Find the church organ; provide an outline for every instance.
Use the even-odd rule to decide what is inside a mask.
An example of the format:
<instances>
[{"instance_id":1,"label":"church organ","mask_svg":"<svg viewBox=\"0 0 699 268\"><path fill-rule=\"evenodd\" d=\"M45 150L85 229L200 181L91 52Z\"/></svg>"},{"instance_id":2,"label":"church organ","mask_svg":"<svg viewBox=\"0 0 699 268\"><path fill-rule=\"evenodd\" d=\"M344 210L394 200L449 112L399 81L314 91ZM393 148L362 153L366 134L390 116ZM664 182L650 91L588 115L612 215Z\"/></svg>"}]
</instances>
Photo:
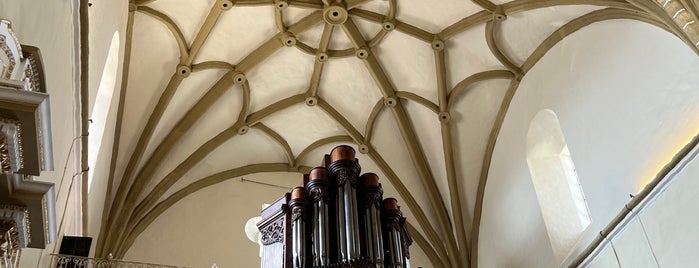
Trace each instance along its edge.
<instances>
[{"instance_id":1,"label":"church organ","mask_svg":"<svg viewBox=\"0 0 699 268\"><path fill-rule=\"evenodd\" d=\"M346 146L338 146L333 149L330 155L325 155L321 166L313 169L303 177L303 185L295 188L269 207L262 211L262 221L257 225L261 233L262 255L261 268L267 268L399 268L409 267L409 250L412 240L406 228L406 223L396 199L392 198L383 199L383 191L377 175L372 173L361 174L361 169L353 148Z\"/></svg>"}]
</instances>

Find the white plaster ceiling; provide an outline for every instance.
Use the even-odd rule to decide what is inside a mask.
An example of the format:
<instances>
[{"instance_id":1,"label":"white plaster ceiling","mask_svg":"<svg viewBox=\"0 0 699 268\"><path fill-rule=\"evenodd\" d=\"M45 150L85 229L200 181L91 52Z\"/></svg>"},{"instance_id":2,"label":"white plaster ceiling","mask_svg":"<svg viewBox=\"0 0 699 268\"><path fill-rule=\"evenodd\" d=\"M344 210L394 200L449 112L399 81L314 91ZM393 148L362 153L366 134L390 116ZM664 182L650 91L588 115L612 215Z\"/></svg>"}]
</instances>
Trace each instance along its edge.
<instances>
[{"instance_id":1,"label":"white plaster ceiling","mask_svg":"<svg viewBox=\"0 0 699 268\"><path fill-rule=\"evenodd\" d=\"M163 211L170 207L176 191L185 195L198 190L197 181L220 172L262 164L300 173L319 164L323 155L337 144L367 145L369 154L357 153L364 171L380 174L388 195L397 197L412 225L427 242L415 246L430 247L441 257L451 250L467 257L480 177L492 131L509 87L527 72L521 66L547 37L568 22L591 12L613 6L621 12L637 12L633 6L622 1L517 1L519 5L496 6L487 1L443 0L435 1L401 1L391 0L347 1L361 4L351 9L348 23L333 26L314 14L323 10L324 0L283 1L261 0L226 1L222 0L137 0L130 6L133 17L128 71L118 143L112 190L116 195L101 236L102 246L97 253L113 252L123 256L135 238ZM328 43L330 58L321 64L316 53L322 50L322 35L333 27ZM287 29L295 34L296 46L284 46L282 32ZM365 60L354 55L359 48L367 49L370 56ZM245 76L245 83L233 83L238 71ZM400 103L394 107L383 102L396 96ZM448 264L469 263L469 260L444 260ZM275 190L260 195L268 194L270 202L277 199ZM449 229L462 221L465 231ZM483 81L465 79L477 74L483 75ZM391 30L384 30L384 19L393 23ZM440 122L440 112L451 117L449 121ZM445 42L435 50L433 39ZM186 68L187 75L180 76L178 66ZM315 97L313 105L306 105L307 97ZM445 58L443 69L438 67L441 55ZM493 19L501 14L508 14L505 20ZM285 8L274 8L280 3L290 4ZM311 23L298 28L298 21ZM449 240L455 241L450 250Z\"/></svg>"}]
</instances>

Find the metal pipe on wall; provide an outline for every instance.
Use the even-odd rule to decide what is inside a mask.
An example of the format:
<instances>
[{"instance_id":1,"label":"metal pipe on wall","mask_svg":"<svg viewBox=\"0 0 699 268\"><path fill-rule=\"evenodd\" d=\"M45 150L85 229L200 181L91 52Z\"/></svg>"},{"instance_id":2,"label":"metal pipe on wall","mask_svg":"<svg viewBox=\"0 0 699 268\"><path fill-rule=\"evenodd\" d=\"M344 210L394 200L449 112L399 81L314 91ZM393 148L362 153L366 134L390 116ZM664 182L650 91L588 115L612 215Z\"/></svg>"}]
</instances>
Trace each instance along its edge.
<instances>
[{"instance_id":1,"label":"metal pipe on wall","mask_svg":"<svg viewBox=\"0 0 699 268\"><path fill-rule=\"evenodd\" d=\"M630 202L625 205L617 215L599 234L578 257L571 263L569 267L587 267L597 256L604 249L611 239L620 234L638 213L660 196L674 180L674 176L678 171L683 169L685 165L699 156L699 135L695 135L688 144L684 146L662 170L657 174L655 178L638 193Z\"/></svg>"}]
</instances>

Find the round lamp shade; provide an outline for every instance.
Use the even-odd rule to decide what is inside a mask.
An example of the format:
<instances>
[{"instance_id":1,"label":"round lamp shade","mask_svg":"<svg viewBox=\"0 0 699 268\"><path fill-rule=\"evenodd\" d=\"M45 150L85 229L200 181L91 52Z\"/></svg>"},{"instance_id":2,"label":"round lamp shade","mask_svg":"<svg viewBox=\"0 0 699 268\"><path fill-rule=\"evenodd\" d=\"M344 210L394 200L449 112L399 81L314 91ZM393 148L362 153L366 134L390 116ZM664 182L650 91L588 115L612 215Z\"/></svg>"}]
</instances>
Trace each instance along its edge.
<instances>
[{"instance_id":1,"label":"round lamp shade","mask_svg":"<svg viewBox=\"0 0 699 268\"><path fill-rule=\"evenodd\" d=\"M254 243L258 244L261 236L259 229L258 230L257 225L261 220L261 216L251 218L246 222L245 227L245 232L248 239Z\"/></svg>"}]
</instances>

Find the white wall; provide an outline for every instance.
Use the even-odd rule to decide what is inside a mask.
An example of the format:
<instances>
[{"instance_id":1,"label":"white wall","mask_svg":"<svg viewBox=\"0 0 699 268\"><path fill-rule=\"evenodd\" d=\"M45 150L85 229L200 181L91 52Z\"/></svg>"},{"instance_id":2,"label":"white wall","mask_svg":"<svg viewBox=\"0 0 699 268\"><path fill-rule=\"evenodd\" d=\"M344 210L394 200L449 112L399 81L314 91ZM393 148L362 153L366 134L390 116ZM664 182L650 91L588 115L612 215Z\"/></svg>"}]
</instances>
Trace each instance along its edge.
<instances>
[{"instance_id":1,"label":"white wall","mask_svg":"<svg viewBox=\"0 0 699 268\"><path fill-rule=\"evenodd\" d=\"M555 267L559 265L554 258L527 166L525 142L529 123L536 113L543 109L552 109L558 116L590 210L592 223L563 264L571 262L612 219L629 200L629 194L636 194L699 130L699 57L678 39L663 30L636 21L616 20L593 24L570 36L554 47L524 78L512 102L496 144L485 194L479 245L479 267ZM665 241L669 238L656 238Z\"/></svg>"},{"instance_id":2,"label":"white wall","mask_svg":"<svg viewBox=\"0 0 699 268\"><path fill-rule=\"evenodd\" d=\"M672 183L653 201L639 212L619 235L611 239L612 244L607 244L601 253L591 263L590 267L687 267L695 265L695 254L696 244L699 239L699 234L696 230L697 215L699 215L699 197L694 193L699 187L699 159L695 153L676 175L672 175Z\"/></svg>"},{"instance_id":3,"label":"white wall","mask_svg":"<svg viewBox=\"0 0 699 268\"><path fill-rule=\"evenodd\" d=\"M42 181L53 182L57 193L56 208L57 219L59 226L58 234L77 234L80 225L72 222L76 199L69 198L69 189L73 177L76 184L80 184L79 167L80 153L79 140L75 140L76 146L70 147L75 138L79 136L79 106L76 93L80 91L75 81L77 69L73 67L77 59L74 50L77 38L74 33L74 1L14 0L0 0L0 18L10 20L20 43L38 47L42 55L46 78L47 90L50 95L52 133L53 137L53 155L55 171L45 171L36 179ZM28 263L40 267L48 267L48 254L54 250L54 245L48 245L45 250L28 250L22 253L22 263ZM57 242L62 238L58 237Z\"/></svg>"}]
</instances>

